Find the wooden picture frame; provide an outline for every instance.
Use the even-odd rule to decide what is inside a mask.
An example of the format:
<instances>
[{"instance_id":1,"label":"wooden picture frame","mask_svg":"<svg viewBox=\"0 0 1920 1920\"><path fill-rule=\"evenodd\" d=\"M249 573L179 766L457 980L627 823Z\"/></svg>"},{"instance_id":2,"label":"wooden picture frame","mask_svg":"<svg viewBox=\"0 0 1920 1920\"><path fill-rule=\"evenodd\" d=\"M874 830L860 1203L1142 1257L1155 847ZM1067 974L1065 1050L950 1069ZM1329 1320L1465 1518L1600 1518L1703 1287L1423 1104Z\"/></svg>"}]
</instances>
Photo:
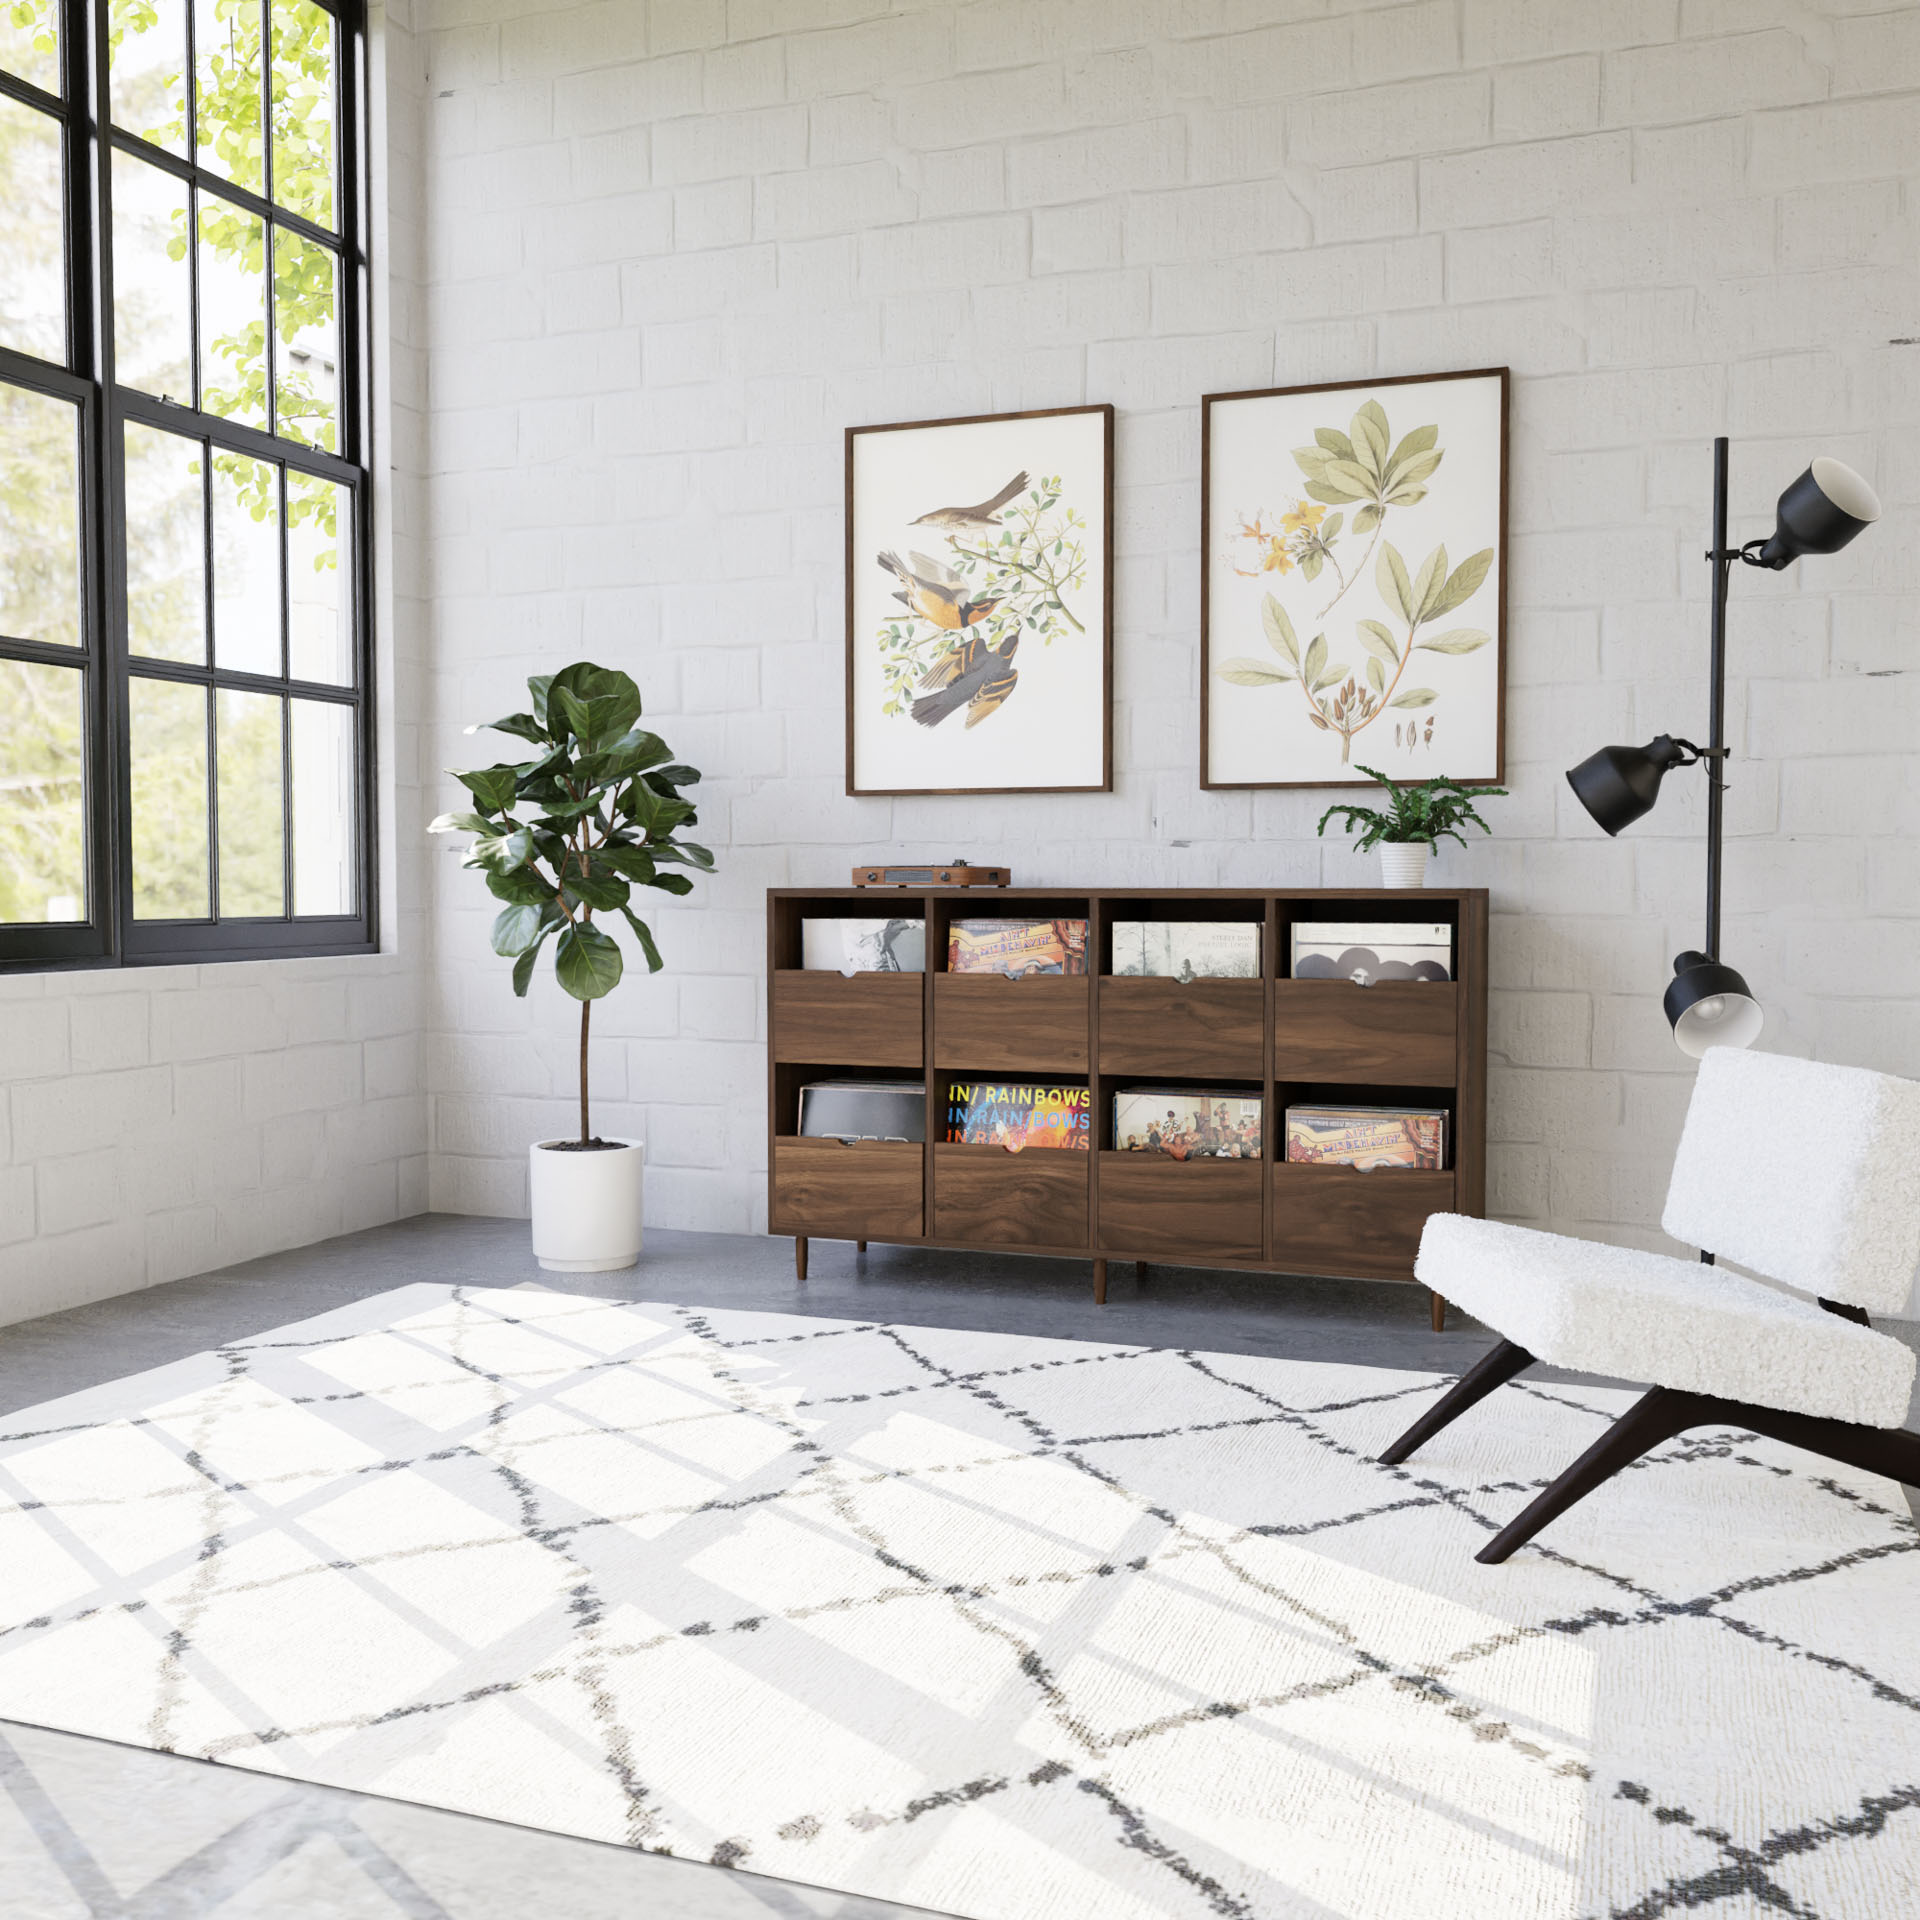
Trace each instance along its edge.
<instances>
[{"instance_id":1,"label":"wooden picture frame","mask_svg":"<svg viewBox=\"0 0 1920 1920\"><path fill-rule=\"evenodd\" d=\"M1510 371L1503 367L1211 394L1202 397L1200 770L1203 789L1367 786L1362 760L1396 778L1502 782L1506 675ZM1454 489L1445 499L1433 477L1452 452ZM1434 685L1404 684L1418 652L1423 673Z\"/></svg>"},{"instance_id":2,"label":"wooden picture frame","mask_svg":"<svg viewBox=\"0 0 1920 1920\"><path fill-rule=\"evenodd\" d=\"M845 435L845 791L856 796L1110 791L1112 784L1113 408L1100 404L853 427Z\"/></svg>"}]
</instances>

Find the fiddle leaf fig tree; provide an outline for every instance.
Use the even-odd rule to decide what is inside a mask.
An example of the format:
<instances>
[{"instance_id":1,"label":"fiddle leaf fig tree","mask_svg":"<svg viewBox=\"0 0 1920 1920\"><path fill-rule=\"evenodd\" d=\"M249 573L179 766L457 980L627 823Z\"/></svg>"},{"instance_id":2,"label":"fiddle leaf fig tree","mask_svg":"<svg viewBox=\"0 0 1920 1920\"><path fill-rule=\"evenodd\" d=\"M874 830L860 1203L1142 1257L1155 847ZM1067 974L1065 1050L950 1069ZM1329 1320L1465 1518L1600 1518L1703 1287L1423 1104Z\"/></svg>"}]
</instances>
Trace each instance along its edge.
<instances>
[{"instance_id":1,"label":"fiddle leaf fig tree","mask_svg":"<svg viewBox=\"0 0 1920 1920\"><path fill-rule=\"evenodd\" d=\"M532 758L468 771L451 770L473 798L470 809L438 815L429 831L474 834L464 865L482 871L489 891L503 904L491 930L494 952L513 959L512 989L523 998L549 937L560 988L581 1003L579 1062L579 1150L596 1148L589 1118L589 1036L592 1003L617 987L625 972L622 948L593 917L619 915L653 972L663 965L652 931L630 904L636 886L685 896L693 881L676 867L711 872L714 858L706 848L678 837L698 816L681 791L699 782L699 771L676 762L659 736L638 726L643 701L634 680L622 672L579 661L550 676L530 676L531 709L484 724L532 745Z\"/></svg>"}]
</instances>

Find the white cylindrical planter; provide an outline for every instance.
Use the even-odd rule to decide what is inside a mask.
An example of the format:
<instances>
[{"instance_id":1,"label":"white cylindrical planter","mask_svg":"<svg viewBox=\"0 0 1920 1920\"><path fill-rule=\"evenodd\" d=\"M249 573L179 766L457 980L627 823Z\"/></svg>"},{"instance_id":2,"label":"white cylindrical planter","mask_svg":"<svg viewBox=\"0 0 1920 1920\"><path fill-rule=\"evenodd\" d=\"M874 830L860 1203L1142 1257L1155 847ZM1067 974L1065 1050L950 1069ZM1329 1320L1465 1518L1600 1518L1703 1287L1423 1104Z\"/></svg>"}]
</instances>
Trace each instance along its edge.
<instances>
[{"instance_id":1,"label":"white cylindrical planter","mask_svg":"<svg viewBox=\"0 0 1920 1920\"><path fill-rule=\"evenodd\" d=\"M1379 849L1383 886L1387 888L1419 888L1424 886L1427 866L1432 850L1431 842L1381 842Z\"/></svg>"},{"instance_id":2,"label":"white cylindrical planter","mask_svg":"<svg viewBox=\"0 0 1920 1920\"><path fill-rule=\"evenodd\" d=\"M618 1270L636 1265L642 1246L644 1142L619 1138L609 1149L582 1151L555 1150L565 1143L543 1142L529 1148L533 1250L541 1268L559 1272L596 1272Z\"/></svg>"}]
</instances>

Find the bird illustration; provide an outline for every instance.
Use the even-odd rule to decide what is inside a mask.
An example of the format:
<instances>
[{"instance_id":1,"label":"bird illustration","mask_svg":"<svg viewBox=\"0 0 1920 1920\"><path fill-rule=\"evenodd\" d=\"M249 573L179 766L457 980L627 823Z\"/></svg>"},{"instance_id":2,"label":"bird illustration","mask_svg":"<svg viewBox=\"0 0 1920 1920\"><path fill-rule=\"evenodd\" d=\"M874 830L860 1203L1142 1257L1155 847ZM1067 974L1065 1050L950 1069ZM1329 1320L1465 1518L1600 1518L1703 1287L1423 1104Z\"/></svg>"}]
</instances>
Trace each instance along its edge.
<instances>
[{"instance_id":1,"label":"bird illustration","mask_svg":"<svg viewBox=\"0 0 1920 1920\"><path fill-rule=\"evenodd\" d=\"M881 568L894 574L902 586L894 596L912 611L946 631L959 632L983 618L1000 604L1000 598L969 599L968 583L937 560L916 552L910 554L911 565L902 562L897 554L885 550L876 557Z\"/></svg>"},{"instance_id":2,"label":"bird illustration","mask_svg":"<svg viewBox=\"0 0 1920 1920\"><path fill-rule=\"evenodd\" d=\"M998 525L997 516L1000 510L1029 484L1029 473L1022 469L999 493L976 505L940 507L920 516L909 524L934 526L951 531L992 529Z\"/></svg>"},{"instance_id":3,"label":"bird illustration","mask_svg":"<svg viewBox=\"0 0 1920 1920\"><path fill-rule=\"evenodd\" d=\"M925 727L935 727L964 705L968 708L967 729L971 729L1003 705L1017 684L1018 674L1012 663L1018 644L1018 635L1010 636L997 652L978 634L950 650L919 682L939 689L915 700L910 710L914 720Z\"/></svg>"}]
</instances>

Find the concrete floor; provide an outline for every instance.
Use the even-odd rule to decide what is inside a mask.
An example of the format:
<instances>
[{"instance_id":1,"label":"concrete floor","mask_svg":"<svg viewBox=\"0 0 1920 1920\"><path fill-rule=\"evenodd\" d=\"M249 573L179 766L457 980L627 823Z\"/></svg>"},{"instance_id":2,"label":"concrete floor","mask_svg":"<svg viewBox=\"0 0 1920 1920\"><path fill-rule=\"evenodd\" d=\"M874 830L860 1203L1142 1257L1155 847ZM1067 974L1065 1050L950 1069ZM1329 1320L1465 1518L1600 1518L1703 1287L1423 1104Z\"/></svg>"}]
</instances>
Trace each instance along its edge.
<instances>
[{"instance_id":1,"label":"concrete floor","mask_svg":"<svg viewBox=\"0 0 1920 1920\"><path fill-rule=\"evenodd\" d=\"M525 1222L428 1215L0 1330L0 1414L10 1412L413 1282L550 1285L610 1297L1224 1351L1457 1373L1488 1348L1493 1336L1462 1320L1435 1336L1424 1291L1406 1285L1297 1279L1116 1263L1105 1308L1093 1305L1089 1264L875 1246L862 1256L847 1242L814 1241L808 1282L795 1282L790 1240L651 1231L639 1269L610 1275L544 1276L531 1257ZM535 1913L561 1920L903 1920L909 1909L333 1789L277 1780L57 1732L0 1723L0 1912L9 1920L265 1920L508 1920Z\"/></svg>"}]
</instances>

